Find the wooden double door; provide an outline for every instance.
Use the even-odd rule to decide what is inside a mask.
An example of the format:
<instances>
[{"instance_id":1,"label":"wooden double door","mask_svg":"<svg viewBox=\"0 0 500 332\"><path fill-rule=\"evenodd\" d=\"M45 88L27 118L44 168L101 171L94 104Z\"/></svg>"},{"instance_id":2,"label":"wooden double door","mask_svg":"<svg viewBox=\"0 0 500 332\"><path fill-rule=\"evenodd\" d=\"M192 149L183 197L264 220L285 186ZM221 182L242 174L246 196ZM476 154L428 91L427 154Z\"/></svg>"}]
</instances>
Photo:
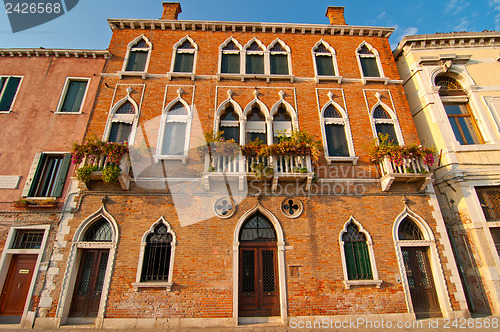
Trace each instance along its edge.
<instances>
[{"instance_id":1,"label":"wooden double door","mask_svg":"<svg viewBox=\"0 0 500 332\"><path fill-rule=\"evenodd\" d=\"M427 247L404 247L401 248L408 282L410 290L410 294L415 314L419 318L437 317L442 316L438 301L432 273L429 262L428 254L429 248Z\"/></svg>"},{"instance_id":2,"label":"wooden double door","mask_svg":"<svg viewBox=\"0 0 500 332\"><path fill-rule=\"evenodd\" d=\"M35 267L38 255L21 255L13 255L11 261L5 282L2 291L0 302L0 316L21 316L25 306Z\"/></svg>"},{"instance_id":3,"label":"wooden double door","mask_svg":"<svg viewBox=\"0 0 500 332\"><path fill-rule=\"evenodd\" d=\"M76 282L69 314L72 317L97 317L100 303L107 266L109 254L109 249L85 249L82 253Z\"/></svg>"},{"instance_id":4,"label":"wooden double door","mask_svg":"<svg viewBox=\"0 0 500 332\"><path fill-rule=\"evenodd\" d=\"M280 316L279 295L279 282L277 264L277 250L276 243L249 243L240 245L239 258L239 317L255 317Z\"/></svg>"}]
</instances>

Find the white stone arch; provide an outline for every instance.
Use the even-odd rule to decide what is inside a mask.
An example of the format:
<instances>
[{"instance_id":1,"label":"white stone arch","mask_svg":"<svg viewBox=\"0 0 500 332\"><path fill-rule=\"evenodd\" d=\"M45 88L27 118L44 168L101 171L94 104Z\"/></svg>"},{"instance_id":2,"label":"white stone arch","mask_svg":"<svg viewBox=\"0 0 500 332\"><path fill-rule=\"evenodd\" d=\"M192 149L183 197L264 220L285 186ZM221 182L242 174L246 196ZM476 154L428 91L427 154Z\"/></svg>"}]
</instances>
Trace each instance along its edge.
<instances>
[{"instance_id":1,"label":"white stone arch","mask_svg":"<svg viewBox=\"0 0 500 332\"><path fill-rule=\"evenodd\" d=\"M229 104L231 105L238 116L238 123L240 130L240 136L239 138L240 142L244 142L245 134L244 129L244 121L243 110L239 104L239 103L232 99L232 90L229 94L229 98L222 102L219 106L215 112L214 119L214 133L216 133L220 130L221 122L220 118L223 113Z\"/></svg>"},{"instance_id":2,"label":"white stone arch","mask_svg":"<svg viewBox=\"0 0 500 332\"><path fill-rule=\"evenodd\" d=\"M316 56L316 51L315 51L321 44L324 45L327 50L331 53L333 68L334 71L333 76L339 76L339 71L336 58L336 53L335 49L322 39L321 39L312 47L311 52L313 59L314 68L315 76L319 76L318 73L317 69Z\"/></svg>"},{"instance_id":3,"label":"white stone arch","mask_svg":"<svg viewBox=\"0 0 500 332\"><path fill-rule=\"evenodd\" d=\"M141 240L141 244L138 262L138 265L136 277L136 282L132 284L135 290L141 287L165 287L169 292L173 284L173 273L175 253L176 243L176 235L171 226L165 219L162 215L157 221L152 224L150 228L144 233ZM163 282L141 282L141 276L143 267L144 255L145 250L147 243L147 238L149 234L153 233L155 229L159 224L163 224L167 229L167 233L171 234L172 240L170 244L171 248L169 268L169 273L167 281Z\"/></svg>"},{"instance_id":4,"label":"white stone arch","mask_svg":"<svg viewBox=\"0 0 500 332\"><path fill-rule=\"evenodd\" d=\"M378 100L376 104L372 107L369 114L372 126L372 130L375 138L378 138L378 135L376 127L376 123L382 123L391 124L394 126L394 130L400 146L404 146L404 140L398 118L396 114L392 109L392 108L380 100L380 95L378 92L376 95ZM382 107L389 115L392 119L375 119L373 115L378 106Z\"/></svg>"},{"instance_id":5,"label":"white stone arch","mask_svg":"<svg viewBox=\"0 0 500 332\"><path fill-rule=\"evenodd\" d=\"M284 233L281 225L275 215L270 211L265 208L258 202L254 207L243 214L236 225L233 237L233 316L234 324L238 325L239 293L239 237L241 228L247 219L257 212L259 212L266 217L272 224L275 230L277 239L278 261L279 289L280 297L280 303L281 321L282 325L286 326L288 322L287 307L286 278L285 261L284 253L285 249Z\"/></svg>"},{"instance_id":6,"label":"white stone arch","mask_svg":"<svg viewBox=\"0 0 500 332\"><path fill-rule=\"evenodd\" d=\"M271 121L273 122L273 130L275 130L274 126L274 122L273 120L274 116L277 112L280 106L283 105L287 113L290 115L291 119L291 123L292 127L290 129L295 131L300 129L299 128L298 117L297 112L293 106L287 101L284 98L285 93L282 90L279 92L280 100L278 101L271 107L270 114ZM274 135L274 131L272 134Z\"/></svg>"},{"instance_id":7,"label":"white stone arch","mask_svg":"<svg viewBox=\"0 0 500 332\"><path fill-rule=\"evenodd\" d=\"M377 65L379 72L379 74L381 78L385 77L382 66L379 52L371 45L368 42L364 41L356 48L356 57L361 75L362 78L365 78L362 67L360 57L358 53L359 50L364 46L366 46L374 55Z\"/></svg>"},{"instance_id":8,"label":"white stone arch","mask_svg":"<svg viewBox=\"0 0 500 332\"><path fill-rule=\"evenodd\" d=\"M118 224L115 219L107 210L104 205L84 220L79 226L74 234L68 259L68 263L63 280L60 299L55 316L58 320L58 325L64 325L67 321L75 286L79 268L81 256L84 249L109 249L108 259L97 317L95 320L95 328L102 328L107 301L110 283L113 270L116 253L116 248L119 236L119 229ZM110 225L113 232L112 241L106 242L84 242L83 238L87 230L97 221L104 218Z\"/></svg>"},{"instance_id":9,"label":"white stone arch","mask_svg":"<svg viewBox=\"0 0 500 332\"><path fill-rule=\"evenodd\" d=\"M382 280L379 280L374 253L373 246L373 242L371 236L367 230L363 227L361 223L356 220L353 216L349 216L351 217L346 221L342 230L339 234L339 241L341 254L341 258L343 267L344 283L346 289L350 289L351 285L376 285L377 288L381 288ZM373 279L359 280L349 280L347 271L347 267L344 247L343 234L347 232L347 229L350 223L353 223L357 227L359 232L364 234L369 255Z\"/></svg>"},{"instance_id":10,"label":"white stone arch","mask_svg":"<svg viewBox=\"0 0 500 332\"><path fill-rule=\"evenodd\" d=\"M470 87L476 84L472 77L468 73L465 68L462 68L456 65L451 65L451 67L449 68L441 66L437 66L429 75L431 81L430 84L432 87L436 87L435 82L436 77L442 74L446 74L458 81L462 86L466 93L469 91Z\"/></svg>"},{"instance_id":11,"label":"white stone arch","mask_svg":"<svg viewBox=\"0 0 500 332\"><path fill-rule=\"evenodd\" d=\"M127 45L127 49L126 53L122 67L122 74L126 72L126 70L132 49L141 39L144 40L147 46L147 47L143 49L148 52L147 58L144 70L144 73L146 73L148 69L151 57L151 51L153 47L153 46L149 39L143 34L139 35L141 36L138 36ZM143 78L145 79L145 77L143 74Z\"/></svg>"},{"instance_id":12,"label":"white stone arch","mask_svg":"<svg viewBox=\"0 0 500 332\"><path fill-rule=\"evenodd\" d=\"M406 299L407 309L409 313L414 314L413 306L410 293L410 289L406 275L406 272L401 247L429 247L429 261L439 305L444 317L449 317L452 313L452 306L448 295L449 293L445 279L441 261L439 256L434 234L432 230L425 220L413 211L406 205L404 211L397 216L394 222L392 232L400 273L400 279L403 285L404 292ZM422 240L399 240L398 232L400 224L405 218L409 218L420 230L424 239Z\"/></svg>"},{"instance_id":13,"label":"white stone arch","mask_svg":"<svg viewBox=\"0 0 500 332\"><path fill-rule=\"evenodd\" d=\"M127 96L121 99L112 106L109 112L108 118L106 124L103 136L103 141L107 141L111 132L111 127L114 122L120 122L130 124L132 125L130 136L129 146L132 146L134 142L140 113L140 109L138 104L131 96L132 89L128 87L127 92ZM134 109L134 114L116 114L116 111L123 105L128 102L131 103Z\"/></svg>"},{"instance_id":14,"label":"white stone arch","mask_svg":"<svg viewBox=\"0 0 500 332\"><path fill-rule=\"evenodd\" d=\"M246 139L246 130L248 125L247 116L253 107L253 106L257 104L264 115L265 119L265 125L267 134L267 138L268 144L272 144L272 118L270 115L269 109L267 107L263 102L258 99L258 92L254 90L255 98L249 103L248 103L243 112L243 125L240 130L243 131L244 136ZM246 143L246 140L243 140L241 144Z\"/></svg>"},{"instance_id":15,"label":"white stone arch","mask_svg":"<svg viewBox=\"0 0 500 332\"><path fill-rule=\"evenodd\" d=\"M188 155L192 118L193 113L190 105L182 97L183 93L182 89L178 89L178 97L174 99L163 109L160 122L160 126L156 150L156 154L154 156L156 162L162 159L181 159L184 163L186 160ZM163 155L162 151L165 129L167 122L177 122L186 123L185 136L184 149L184 153L181 155ZM181 103L184 107L186 109L187 115L177 115L169 116L168 113L177 103Z\"/></svg>"},{"instance_id":16,"label":"white stone arch","mask_svg":"<svg viewBox=\"0 0 500 332\"><path fill-rule=\"evenodd\" d=\"M260 40L255 37L253 37L253 38L249 40L247 44L244 45L241 58L243 60L243 64L241 66L242 70L242 74L246 74L246 55L249 54L254 54L261 55L263 56L264 68L264 73L262 74L269 74L269 52L268 52L266 47ZM256 42L259 46L260 50L256 51L249 51L248 48L253 44L251 43ZM250 74L253 75L258 75L256 74Z\"/></svg>"},{"instance_id":17,"label":"white stone arch","mask_svg":"<svg viewBox=\"0 0 500 332\"><path fill-rule=\"evenodd\" d=\"M186 41L189 41L192 46L194 47L194 51L184 51L187 53L192 53L194 54L193 58L193 62L192 71L188 73L183 73L186 74L195 74L196 70L197 58L199 47L195 41L188 35L187 35L182 38L176 43L174 44L173 49L170 71L170 73L174 73L174 68L175 64L176 56L178 52L178 48Z\"/></svg>"},{"instance_id":18,"label":"white stone arch","mask_svg":"<svg viewBox=\"0 0 500 332\"><path fill-rule=\"evenodd\" d=\"M321 129L323 141L323 145L325 148L325 156L329 162L337 160L341 160L346 159L343 157L327 156L328 153L327 146L328 148L326 131L325 125L330 124L334 124L343 125L345 130L346 139L348 147L349 153L349 158L355 158L355 153L354 146L348 113L340 104L336 103L333 99L333 92L328 92L329 101L321 108L320 113ZM324 117L324 111L330 106L334 107L340 114L343 118L333 119L328 119ZM352 161L355 162L355 159Z\"/></svg>"},{"instance_id":19,"label":"white stone arch","mask_svg":"<svg viewBox=\"0 0 500 332\"><path fill-rule=\"evenodd\" d=\"M218 71L218 73L221 73L222 67L222 58L223 54L227 53L230 54L234 54L238 53L240 57L240 74L245 72L244 71L244 60L245 60L244 56L245 52L243 52L243 47L236 39L231 36L222 43L219 47ZM222 50L232 41L237 47L239 51L226 51Z\"/></svg>"},{"instance_id":20,"label":"white stone arch","mask_svg":"<svg viewBox=\"0 0 500 332\"><path fill-rule=\"evenodd\" d=\"M269 71L268 73L271 74L270 71L270 57L272 52L271 49L278 43L280 44L285 51L285 52L282 53L285 54L286 52L288 68L288 74L286 75L293 75L292 73L291 54L291 50L290 48L285 42L278 38L276 38L266 49L266 54L269 58ZM268 61L265 61L265 63L268 62ZM265 66L266 68L266 63Z\"/></svg>"}]
</instances>

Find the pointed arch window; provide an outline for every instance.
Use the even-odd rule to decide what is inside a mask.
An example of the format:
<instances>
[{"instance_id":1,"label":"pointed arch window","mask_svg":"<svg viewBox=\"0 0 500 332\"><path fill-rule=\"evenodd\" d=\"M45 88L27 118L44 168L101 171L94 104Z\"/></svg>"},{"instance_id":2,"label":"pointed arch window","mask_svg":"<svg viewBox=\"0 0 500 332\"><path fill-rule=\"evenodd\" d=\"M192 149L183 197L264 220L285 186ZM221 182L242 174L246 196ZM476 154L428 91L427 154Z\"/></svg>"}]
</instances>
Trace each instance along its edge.
<instances>
[{"instance_id":1,"label":"pointed arch window","mask_svg":"<svg viewBox=\"0 0 500 332\"><path fill-rule=\"evenodd\" d=\"M142 36L129 44L124 67L124 71L131 72L146 72L149 60L150 52L152 47L150 42L143 36Z\"/></svg>"},{"instance_id":2,"label":"pointed arch window","mask_svg":"<svg viewBox=\"0 0 500 332\"><path fill-rule=\"evenodd\" d=\"M88 228L83 237L83 242L113 242L113 231L111 225L105 218L101 218L95 222Z\"/></svg>"},{"instance_id":3,"label":"pointed arch window","mask_svg":"<svg viewBox=\"0 0 500 332\"><path fill-rule=\"evenodd\" d=\"M258 42L254 40L246 49L246 74L264 74L264 49L260 46Z\"/></svg>"},{"instance_id":4,"label":"pointed arch window","mask_svg":"<svg viewBox=\"0 0 500 332\"><path fill-rule=\"evenodd\" d=\"M334 49L324 42L322 41L314 47L312 51L313 53L314 65L315 63L316 76L338 76L337 71L335 57L335 53Z\"/></svg>"},{"instance_id":5,"label":"pointed arch window","mask_svg":"<svg viewBox=\"0 0 500 332\"><path fill-rule=\"evenodd\" d=\"M280 104L276 112L273 116L273 137L274 143L279 143L279 136L283 135L288 136L292 133L292 119L286 108L284 104Z\"/></svg>"},{"instance_id":6,"label":"pointed arch window","mask_svg":"<svg viewBox=\"0 0 500 332\"><path fill-rule=\"evenodd\" d=\"M471 113L471 109L468 101L468 97L460 83L452 77L445 75L438 75L435 79L435 85L439 87L439 94L454 134L456 139L461 145L478 144L484 143L476 122Z\"/></svg>"},{"instance_id":7,"label":"pointed arch window","mask_svg":"<svg viewBox=\"0 0 500 332\"><path fill-rule=\"evenodd\" d=\"M289 75L289 49L279 41L276 41L274 45L269 48L270 72L271 75Z\"/></svg>"},{"instance_id":8,"label":"pointed arch window","mask_svg":"<svg viewBox=\"0 0 500 332\"><path fill-rule=\"evenodd\" d=\"M240 72L240 56L241 46L237 45L232 39L221 49L221 62L220 73L239 74Z\"/></svg>"},{"instance_id":9,"label":"pointed arch window","mask_svg":"<svg viewBox=\"0 0 500 332\"><path fill-rule=\"evenodd\" d=\"M174 51L174 55L173 72L180 73L193 73L194 71L195 55L197 50L197 46L189 39L191 38L187 38L176 45Z\"/></svg>"},{"instance_id":10,"label":"pointed arch window","mask_svg":"<svg viewBox=\"0 0 500 332\"><path fill-rule=\"evenodd\" d=\"M399 146L399 142L395 127L395 121L388 112L388 111L384 109L381 105L377 105L373 111L372 116L375 126L377 137L381 134L384 135L388 135L390 141L392 141Z\"/></svg>"},{"instance_id":11,"label":"pointed arch window","mask_svg":"<svg viewBox=\"0 0 500 332\"><path fill-rule=\"evenodd\" d=\"M346 134L346 121L340 111L330 104L323 111L323 118L326 146L327 157L347 157L351 156Z\"/></svg>"},{"instance_id":12,"label":"pointed arch window","mask_svg":"<svg viewBox=\"0 0 500 332\"><path fill-rule=\"evenodd\" d=\"M357 55L361 66L362 76L365 77L382 77L380 67L379 69L378 53L374 49L370 48L364 43L357 51Z\"/></svg>"},{"instance_id":13,"label":"pointed arch window","mask_svg":"<svg viewBox=\"0 0 500 332\"><path fill-rule=\"evenodd\" d=\"M222 136L226 141L233 139L238 145L240 140L240 127L239 116L235 111L233 105L229 104L221 115L220 120L219 130L224 132Z\"/></svg>"},{"instance_id":14,"label":"pointed arch window","mask_svg":"<svg viewBox=\"0 0 500 332\"><path fill-rule=\"evenodd\" d=\"M424 237L421 230L420 229L412 220L407 217L401 221L401 222L398 229L398 239L401 240L424 240Z\"/></svg>"},{"instance_id":15,"label":"pointed arch window","mask_svg":"<svg viewBox=\"0 0 500 332\"><path fill-rule=\"evenodd\" d=\"M130 142L131 138L131 134L132 128L136 113L135 108L130 101L125 101L122 105L118 107L114 113L111 119L111 125L108 136L108 142Z\"/></svg>"},{"instance_id":16,"label":"pointed arch window","mask_svg":"<svg viewBox=\"0 0 500 332\"><path fill-rule=\"evenodd\" d=\"M242 226L239 237L239 242L275 242L277 239L276 232L273 225L269 219L259 212L258 212L249 217Z\"/></svg>"},{"instance_id":17,"label":"pointed arch window","mask_svg":"<svg viewBox=\"0 0 500 332\"><path fill-rule=\"evenodd\" d=\"M162 119L163 130L162 131L159 138L159 156L187 156L187 150L188 138L187 133L189 121L189 115L187 107L182 102L177 101L163 114Z\"/></svg>"},{"instance_id":18,"label":"pointed arch window","mask_svg":"<svg viewBox=\"0 0 500 332\"><path fill-rule=\"evenodd\" d=\"M252 107L250 111L247 115L246 130L246 142L250 142L257 139L265 143L267 142L267 133L266 118L259 105L256 102Z\"/></svg>"},{"instance_id":19,"label":"pointed arch window","mask_svg":"<svg viewBox=\"0 0 500 332\"><path fill-rule=\"evenodd\" d=\"M364 234L360 232L358 228L354 223L350 222L347 227L347 229L342 236L342 240L344 243L344 250L348 279L351 280L356 280L373 279L373 277L366 238Z\"/></svg>"}]
</instances>

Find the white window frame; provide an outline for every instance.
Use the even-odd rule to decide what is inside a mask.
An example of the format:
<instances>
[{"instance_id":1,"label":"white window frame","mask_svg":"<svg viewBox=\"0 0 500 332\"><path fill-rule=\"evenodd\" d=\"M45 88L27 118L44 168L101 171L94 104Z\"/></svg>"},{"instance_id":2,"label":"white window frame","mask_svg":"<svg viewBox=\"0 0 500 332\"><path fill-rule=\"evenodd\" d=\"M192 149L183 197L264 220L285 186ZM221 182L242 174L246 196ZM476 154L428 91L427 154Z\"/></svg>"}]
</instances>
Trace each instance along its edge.
<instances>
[{"instance_id":1,"label":"white window frame","mask_svg":"<svg viewBox=\"0 0 500 332\"><path fill-rule=\"evenodd\" d=\"M266 61L266 51L265 53L266 48L264 44L258 39L254 37L244 46L244 61L242 74L246 77L265 78L267 77L266 73L269 73L269 68L268 61ZM248 55L260 55L263 57L264 73L262 74L252 74L254 73L248 74L246 72L246 56ZM260 50L248 50L248 49L255 41L259 46Z\"/></svg>"},{"instance_id":2,"label":"white window frame","mask_svg":"<svg viewBox=\"0 0 500 332\"><path fill-rule=\"evenodd\" d=\"M243 113L241 106L235 101L231 98L229 98L220 105L217 110L215 116L214 132L216 133L221 130L224 125L227 127L239 127L240 133L239 141L244 143L245 133L241 131L243 127L244 129L242 113ZM231 105L238 116L238 121L231 120L233 121L220 120L220 118L225 111L228 105Z\"/></svg>"},{"instance_id":3,"label":"white window frame","mask_svg":"<svg viewBox=\"0 0 500 332\"><path fill-rule=\"evenodd\" d=\"M182 97L178 97L170 102L167 106L162 113L157 144L156 154L154 155L154 159L156 163L162 160L180 160L184 163L186 162L188 155L191 127L192 117L192 113L191 108L188 103L181 98ZM163 140L165 128L167 122L173 122L186 123L185 141L184 150L184 154L180 155L162 155L161 153L163 146ZM179 102L186 108L187 115L172 115L174 121L169 121L168 113L174 105L178 103Z\"/></svg>"},{"instance_id":4,"label":"white window frame","mask_svg":"<svg viewBox=\"0 0 500 332\"><path fill-rule=\"evenodd\" d=\"M169 79L173 77L187 77L195 80L196 73L197 57L199 48L192 38L187 35L182 38L175 44L173 48L172 59L171 63L170 70L167 74ZM193 59L193 64L191 72L174 72L175 61L178 53L189 53L194 54ZM190 42L194 49L178 49L186 40Z\"/></svg>"},{"instance_id":5,"label":"white window frame","mask_svg":"<svg viewBox=\"0 0 500 332\"><path fill-rule=\"evenodd\" d=\"M90 82L90 78L80 77L67 77L65 81L61 95L58 103L57 108L55 113L58 114L82 114L83 112L83 108L89 88ZM85 90L80 107L79 111L77 112L65 112L61 111L63 105L66 98L67 93L69 86L69 84L74 81L78 81L87 83Z\"/></svg>"},{"instance_id":6,"label":"white window frame","mask_svg":"<svg viewBox=\"0 0 500 332\"><path fill-rule=\"evenodd\" d=\"M372 108L370 112L370 116L374 138L377 139L378 137L378 133L376 128L376 124L391 124L394 126L394 130L400 146L404 146L404 141L398 119L394 111L387 105L379 100ZM373 116L374 111L380 105L389 115L392 119L375 119Z\"/></svg>"},{"instance_id":7,"label":"white window frame","mask_svg":"<svg viewBox=\"0 0 500 332\"><path fill-rule=\"evenodd\" d=\"M352 216L348 220L344 225L343 229L339 235L339 241L343 271L344 280L343 281L346 289L350 289L351 286L363 286L374 285L379 289L383 281L379 279L376 264L373 247L373 243L372 239L370 235L358 221ZM349 280L348 277L344 246L344 241L342 240L343 234L347 232L347 227L351 222L357 226L359 232L365 234L367 249L368 249L371 266L373 279L357 280Z\"/></svg>"},{"instance_id":8,"label":"white window frame","mask_svg":"<svg viewBox=\"0 0 500 332\"><path fill-rule=\"evenodd\" d=\"M329 164L333 162L352 162L355 166L358 158L355 155L355 153L350 123L347 112L337 103L331 100L320 110L321 132L322 130L323 145L325 148L325 157ZM326 125L329 124L343 125L349 152L349 157L339 156L328 156L328 148L326 132ZM343 118L324 118L324 112L329 106L333 106L340 114Z\"/></svg>"},{"instance_id":9,"label":"white window frame","mask_svg":"<svg viewBox=\"0 0 500 332\"><path fill-rule=\"evenodd\" d=\"M171 226L162 216L151 226L149 230L145 232L142 238L141 242L141 246L139 256L137 272L136 277L136 282L131 284L136 292L140 288L164 288L168 291L170 291L173 284L173 273L175 253L176 243L176 235ZM167 232L172 236L170 257L168 278L167 281L155 282L141 282L141 278L144 260L144 254L147 243L147 239L148 235L154 232L154 229L161 223L167 227Z\"/></svg>"},{"instance_id":10,"label":"white window frame","mask_svg":"<svg viewBox=\"0 0 500 332\"><path fill-rule=\"evenodd\" d=\"M128 95L117 102L110 110L103 136L103 141L108 141L111 130L112 124L115 122L120 122L127 123L132 125L129 142L128 142L130 146L133 145L134 140L139 116L139 108L137 104L134 99ZM116 114L116 112L125 102L130 102L134 108L135 114Z\"/></svg>"},{"instance_id":11,"label":"white window frame","mask_svg":"<svg viewBox=\"0 0 500 332\"><path fill-rule=\"evenodd\" d=\"M224 43L219 46L218 72L217 76L219 80L222 78L240 78L244 72L245 68L245 60L243 48L241 44L237 40L230 36ZM223 54L238 54L240 58L240 64L239 73L221 73L222 67L222 58ZM237 46L238 50L223 50L231 41Z\"/></svg>"},{"instance_id":12,"label":"white window frame","mask_svg":"<svg viewBox=\"0 0 500 332\"><path fill-rule=\"evenodd\" d=\"M267 136L266 135L267 141L263 143L270 145L274 142L273 141L272 122L273 120L266 105L255 96L255 99L248 104L245 108L243 115L243 120L244 126L240 127L240 136L243 130L243 140L239 143L242 145L246 144L246 137L248 122L254 122L252 121L248 121L247 118L248 115L251 111L254 105L257 104L259 107L265 118L265 122L264 120Z\"/></svg>"},{"instance_id":13,"label":"white window frame","mask_svg":"<svg viewBox=\"0 0 500 332\"><path fill-rule=\"evenodd\" d=\"M136 38L128 44L126 53L124 61L122 67L122 71L118 72L120 79L124 76L140 76L144 79L146 79L147 74L150 61L151 58L152 44L148 38L143 34ZM128 71L126 70L130 56L133 51L132 49L142 38L148 47L140 49L143 51L147 51L148 53L146 63L143 71Z\"/></svg>"},{"instance_id":14,"label":"white window frame","mask_svg":"<svg viewBox=\"0 0 500 332\"><path fill-rule=\"evenodd\" d=\"M24 77L25 76L13 75L0 75L0 77L9 78L9 77L13 77L20 78L20 81L17 88L16 93L11 103L10 107L8 111L0 111L0 114L6 114L11 112L14 105L23 81ZM0 89L0 101L2 98L4 93L4 89L3 87L1 91Z\"/></svg>"},{"instance_id":15,"label":"white window frame","mask_svg":"<svg viewBox=\"0 0 500 332\"><path fill-rule=\"evenodd\" d=\"M365 41L363 41L356 50L356 57L362 80L364 84L371 82L382 82L386 85L390 79L385 76L382 66L379 53L375 48ZM376 61L379 72L380 77L373 77L365 76L363 72L363 68L362 67L360 58L370 58L374 57ZM369 55L361 55L357 52L364 46L365 46L372 52L373 56Z\"/></svg>"},{"instance_id":16,"label":"white window frame","mask_svg":"<svg viewBox=\"0 0 500 332\"><path fill-rule=\"evenodd\" d=\"M296 111L292 105L284 99L284 97L285 93L281 90L279 94L280 98L280 100L273 105L270 111L270 116L272 124L271 127L272 127L271 136L272 141L270 142L274 141L274 137L276 137L275 132L274 120L274 116L278 111L281 105L283 105L286 111L291 118L291 130L297 130L299 129L298 122L298 116ZM287 137L290 133L287 133Z\"/></svg>"},{"instance_id":17,"label":"white window frame","mask_svg":"<svg viewBox=\"0 0 500 332\"><path fill-rule=\"evenodd\" d=\"M311 50L313 59L315 79L316 79L316 84L323 80L324 81L336 81L340 84L343 78L339 74L337 62L335 49L322 39L316 43ZM317 54L315 50L321 45L323 45L330 53L330 58L331 56L334 72L334 76L326 75L318 75L316 57L319 56L329 56L327 55L321 55Z\"/></svg>"}]
</instances>

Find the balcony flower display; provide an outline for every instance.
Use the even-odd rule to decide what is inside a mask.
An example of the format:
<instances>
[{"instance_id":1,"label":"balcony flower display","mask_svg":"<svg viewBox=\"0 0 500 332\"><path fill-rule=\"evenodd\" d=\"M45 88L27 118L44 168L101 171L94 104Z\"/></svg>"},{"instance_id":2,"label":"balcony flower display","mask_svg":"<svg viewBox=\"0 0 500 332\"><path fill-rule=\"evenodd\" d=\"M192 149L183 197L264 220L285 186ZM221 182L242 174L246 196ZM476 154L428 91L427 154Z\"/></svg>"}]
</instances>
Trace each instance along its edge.
<instances>
[{"instance_id":1,"label":"balcony flower display","mask_svg":"<svg viewBox=\"0 0 500 332\"><path fill-rule=\"evenodd\" d=\"M239 145L232 139L226 141L223 136L224 131L218 131L215 135L211 132L204 133L205 142L206 143L198 147L198 152L201 158L207 153L212 155L216 154L223 155L237 155L240 151Z\"/></svg>"},{"instance_id":2,"label":"balcony flower display","mask_svg":"<svg viewBox=\"0 0 500 332\"><path fill-rule=\"evenodd\" d=\"M424 165L430 166L434 163L436 155L436 150L431 148L424 147L420 145L418 146L414 144L407 146L401 146L389 140L388 134L384 135L379 133L379 138L374 141L371 146L370 157L371 161L375 163L380 163L385 156L388 156L391 162L396 166L401 166L405 164L405 160L412 159L421 159Z\"/></svg>"}]
</instances>

